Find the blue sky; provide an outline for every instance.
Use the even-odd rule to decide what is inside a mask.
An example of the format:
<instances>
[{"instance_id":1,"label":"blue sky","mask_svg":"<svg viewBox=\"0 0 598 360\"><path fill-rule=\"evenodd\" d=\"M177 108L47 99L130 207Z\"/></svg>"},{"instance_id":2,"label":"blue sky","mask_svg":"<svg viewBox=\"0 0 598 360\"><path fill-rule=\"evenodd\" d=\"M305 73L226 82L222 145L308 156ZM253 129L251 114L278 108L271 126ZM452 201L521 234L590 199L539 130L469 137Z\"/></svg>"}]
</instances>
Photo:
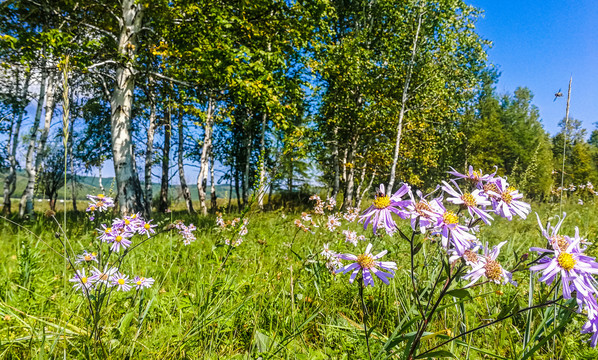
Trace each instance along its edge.
<instances>
[{"instance_id":1,"label":"blue sky","mask_svg":"<svg viewBox=\"0 0 598 360\"><path fill-rule=\"evenodd\" d=\"M546 130L553 134L559 132L558 121L565 116L566 95L569 77L573 76L570 112L570 116L582 120L584 127L590 131L596 127L592 124L598 120L598 3L591 1L518 1L466 0L466 2L484 10L484 17L477 23L477 31L483 38L493 41L493 46L489 51L489 61L496 65L501 74L496 90L500 93L511 93L519 86L525 86L531 89L534 95L533 103L539 108L542 121ZM553 102L554 94L560 88L565 96Z\"/></svg>"}]
</instances>

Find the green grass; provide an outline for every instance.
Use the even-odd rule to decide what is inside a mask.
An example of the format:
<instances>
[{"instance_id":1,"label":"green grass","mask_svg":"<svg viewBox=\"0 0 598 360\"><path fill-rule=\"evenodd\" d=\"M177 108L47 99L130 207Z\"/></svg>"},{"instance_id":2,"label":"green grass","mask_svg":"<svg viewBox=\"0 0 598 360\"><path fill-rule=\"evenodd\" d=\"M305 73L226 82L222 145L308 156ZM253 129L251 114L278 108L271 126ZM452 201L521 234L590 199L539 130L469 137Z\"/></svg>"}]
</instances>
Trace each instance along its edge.
<instances>
[{"instance_id":1,"label":"green grass","mask_svg":"<svg viewBox=\"0 0 598 360\"><path fill-rule=\"evenodd\" d=\"M220 265L227 248L222 246L224 237L215 229L215 218L173 213L172 218L193 222L198 226L197 241L186 247L175 232L160 235L138 247L124 263L122 270L129 275L150 276L157 280L152 288L143 292L141 306L134 292L113 294L101 321L101 345L95 345L86 338L90 323L83 297L64 284L62 259L46 245L62 251L55 233L60 231L52 220L40 216L37 221L23 224L33 234L0 218L0 359L47 358L86 358L185 359L256 358L313 359L367 359L362 325L362 313L357 284L348 284L348 275L331 276L318 255L324 242L341 251L348 251L339 230L347 228L346 222L336 233L330 233L323 226L317 235L297 231L292 222L300 215L288 213L284 219L280 210L263 214L252 212L247 238L233 253L222 271ZM365 289L365 300L369 315L371 353L397 358L403 353L407 341L397 341L397 346L386 351L382 349L387 340L416 330L416 324L405 326L416 314L410 276L409 244L398 236L373 238L374 250L390 250L383 260L397 261L399 269L388 287L376 280L376 287ZM471 298L446 297L429 326L430 335L422 342L422 351L439 343L449 334L457 334L528 305L528 271L515 272L518 287L486 284L469 290ZM527 317L525 312L444 347L459 359L520 358ZM493 244L509 239L500 256L506 267L514 264L514 252L520 256L531 246L543 245L533 213L526 221L496 219L494 226L482 229L480 238ZM578 333L585 319L578 314L534 355L534 359L595 359L598 353L581 341L589 337ZM582 235L593 241L598 230L595 204L582 205L568 205L564 233L572 233L575 225L579 226ZM68 237L75 253L89 248L94 237L93 228L82 214L69 214ZM430 262L438 248L434 239L426 239L416 261L417 284L422 288L434 278L435 264ZM546 314L550 318L551 308L532 311L532 336ZM558 212L558 205L533 205L544 219ZM535 284L534 303L540 303L548 288ZM171 221L170 216L156 218L162 227ZM541 341L550 328L531 340ZM355 223L348 228L362 229ZM595 255L595 245L588 251ZM454 288L465 286L465 280Z\"/></svg>"}]
</instances>

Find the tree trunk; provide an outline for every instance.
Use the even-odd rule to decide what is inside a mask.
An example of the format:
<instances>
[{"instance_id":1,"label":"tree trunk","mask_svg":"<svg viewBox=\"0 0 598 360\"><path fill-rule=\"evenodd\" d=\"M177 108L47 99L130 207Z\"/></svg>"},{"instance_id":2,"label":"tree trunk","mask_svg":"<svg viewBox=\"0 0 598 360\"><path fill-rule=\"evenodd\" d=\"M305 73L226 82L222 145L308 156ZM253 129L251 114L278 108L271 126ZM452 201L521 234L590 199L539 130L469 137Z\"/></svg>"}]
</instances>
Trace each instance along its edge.
<instances>
[{"instance_id":1,"label":"tree trunk","mask_svg":"<svg viewBox=\"0 0 598 360\"><path fill-rule=\"evenodd\" d=\"M211 195L211 205L210 212L213 213L216 211L217 207L217 196L215 188L214 162L214 156L213 149L214 148L210 147L210 156L209 154L210 162L210 173Z\"/></svg>"},{"instance_id":2,"label":"tree trunk","mask_svg":"<svg viewBox=\"0 0 598 360\"><path fill-rule=\"evenodd\" d=\"M227 213L230 213L232 200L233 184L233 175L234 163L231 163L230 173L230 177L229 182L230 180L229 192L227 208Z\"/></svg>"},{"instance_id":3,"label":"tree trunk","mask_svg":"<svg viewBox=\"0 0 598 360\"><path fill-rule=\"evenodd\" d=\"M351 148L348 152L347 159L347 163L344 163L346 168L347 164L350 164L348 173L346 178L345 185L344 198L342 208L344 211L348 207L352 206L353 200L354 184L354 180L355 168L354 163L357 145L359 137L358 135L355 135L351 144Z\"/></svg>"},{"instance_id":4,"label":"tree trunk","mask_svg":"<svg viewBox=\"0 0 598 360\"><path fill-rule=\"evenodd\" d=\"M238 212L241 208L241 199L239 185L239 173L238 169L235 169L235 189L237 198Z\"/></svg>"},{"instance_id":5,"label":"tree trunk","mask_svg":"<svg viewBox=\"0 0 598 360\"><path fill-rule=\"evenodd\" d=\"M245 168L243 174L242 193L243 191L243 208L248 205L249 199L249 192L251 163L252 147L252 135L249 126L250 126L249 122L252 117L252 113L248 118L249 120L246 125L248 129L247 133L245 135L245 151L246 149L245 158Z\"/></svg>"},{"instance_id":6,"label":"tree trunk","mask_svg":"<svg viewBox=\"0 0 598 360\"><path fill-rule=\"evenodd\" d=\"M171 134L171 110L168 104L164 127L164 141L162 161L162 174L161 181L160 198L158 208L158 212L165 212L168 207L168 197L169 175L170 142Z\"/></svg>"},{"instance_id":7,"label":"tree trunk","mask_svg":"<svg viewBox=\"0 0 598 360\"><path fill-rule=\"evenodd\" d=\"M402 135L402 129L404 116L406 108L406 105L408 98L409 85L413 71L417 49L418 40L422 22L422 13L420 9L418 17L418 21L416 33L414 39L410 62L407 69L407 72L402 94L401 103L401 108L399 114L399 121L397 127L397 133L394 150L389 183L386 190L386 194L392 194L393 187L395 182L396 174L396 169L399 157L400 143Z\"/></svg>"},{"instance_id":8,"label":"tree trunk","mask_svg":"<svg viewBox=\"0 0 598 360\"><path fill-rule=\"evenodd\" d=\"M376 172L375 169L370 180L367 186L367 187L364 188L362 193L357 195L359 197L357 200L356 207L357 209L361 209L361 206L363 198L372 186L374 179L376 175ZM364 173L365 175L365 170Z\"/></svg>"},{"instance_id":9,"label":"tree trunk","mask_svg":"<svg viewBox=\"0 0 598 360\"><path fill-rule=\"evenodd\" d=\"M267 114L265 111L262 115L262 122L260 144L260 174L259 181L258 200L258 204L259 208L263 211L264 207L264 199L267 188L266 179L266 160L265 141L265 137L267 122Z\"/></svg>"},{"instance_id":10,"label":"tree trunk","mask_svg":"<svg viewBox=\"0 0 598 360\"><path fill-rule=\"evenodd\" d=\"M347 168L346 163L347 165L348 150L349 149L345 148L343 153L342 164L342 177L340 178L340 182L346 182L347 180Z\"/></svg>"},{"instance_id":11,"label":"tree trunk","mask_svg":"<svg viewBox=\"0 0 598 360\"><path fill-rule=\"evenodd\" d=\"M152 88L153 84L152 78L150 76L149 91L149 96L151 105L147 135L147 140L145 158L145 172L144 176L145 182L145 214L148 219L151 218L153 194L151 169L153 165L154 139L156 124L156 103L155 94Z\"/></svg>"},{"instance_id":12,"label":"tree trunk","mask_svg":"<svg viewBox=\"0 0 598 360\"><path fill-rule=\"evenodd\" d=\"M111 95L111 131L113 158L120 211L121 215L143 211L141 187L135 166L131 134L131 117L135 83L135 76L132 62L134 62L137 46L136 42L138 33L142 27L144 4L134 0L121 0L122 18L118 47L118 54L121 59L117 65L115 87Z\"/></svg>"},{"instance_id":13,"label":"tree trunk","mask_svg":"<svg viewBox=\"0 0 598 360\"><path fill-rule=\"evenodd\" d=\"M339 191L340 185L340 181L339 176L340 178L339 160L338 155L339 157L338 140L338 127L335 125L333 133L334 138L333 140L332 157L334 177L333 184L333 188L331 196L332 198L336 199Z\"/></svg>"},{"instance_id":14,"label":"tree trunk","mask_svg":"<svg viewBox=\"0 0 598 360\"><path fill-rule=\"evenodd\" d=\"M184 158L184 127L183 114L180 109L178 112L178 165L179 175L181 190L183 197L185 201L188 213L191 214L195 212L193 206L189 189L187 185L184 170L184 166L183 162Z\"/></svg>"},{"instance_id":15,"label":"tree trunk","mask_svg":"<svg viewBox=\"0 0 598 360\"><path fill-rule=\"evenodd\" d=\"M4 190L4 199L3 214L10 214L11 210L11 197L15 190L16 186L16 176L17 159L16 159L20 130L27 103L27 93L31 74L28 69L22 89L18 88L18 80L19 74L17 71L17 87L16 89L19 99L18 103L15 109L16 122L14 124L14 129L11 123L11 132L9 135L9 141L8 143L9 149L8 153L10 166L9 173L5 179ZM19 89L22 93L18 94Z\"/></svg>"},{"instance_id":16,"label":"tree trunk","mask_svg":"<svg viewBox=\"0 0 598 360\"><path fill-rule=\"evenodd\" d=\"M103 164L100 164L98 168L99 185L101 193L104 194L106 193L102 181L102 170Z\"/></svg>"},{"instance_id":17,"label":"tree trunk","mask_svg":"<svg viewBox=\"0 0 598 360\"><path fill-rule=\"evenodd\" d=\"M197 180L197 187L202 215L207 215L206 194L208 171L210 156L212 150L213 118L214 109L215 105L215 101L210 97L208 100L208 104L206 116L206 123L204 129L204 137L200 161L200 171Z\"/></svg>"},{"instance_id":18,"label":"tree trunk","mask_svg":"<svg viewBox=\"0 0 598 360\"><path fill-rule=\"evenodd\" d=\"M33 215L33 199L36 176L36 171L34 161L34 154L37 141L37 135L44 105L46 87L47 71L44 69L46 62L42 60L42 66L40 88L34 120L34 122L30 129L29 142L26 157L26 164L25 168L28 176L28 181L20 200L19 209L19 216L22 217L26 215L30 217Z\"/></svg>"},{"instance_id":19,"label":"tree trunk","mask_svg":"<svg viewBox=\"0 0 598 360\"><path fill-rule=\"evenodd\" d=\"M360 176L359 183L355 191L355 195L356 207L358 210L361 203L361 194L362 188L365 184L364 183L366 174L367 166L367 161L365 161L367 157L368 150L366 149L363 155L364 161L364 165L363 166L361 170L361 174Z\"/></svg>"}]
</instances>

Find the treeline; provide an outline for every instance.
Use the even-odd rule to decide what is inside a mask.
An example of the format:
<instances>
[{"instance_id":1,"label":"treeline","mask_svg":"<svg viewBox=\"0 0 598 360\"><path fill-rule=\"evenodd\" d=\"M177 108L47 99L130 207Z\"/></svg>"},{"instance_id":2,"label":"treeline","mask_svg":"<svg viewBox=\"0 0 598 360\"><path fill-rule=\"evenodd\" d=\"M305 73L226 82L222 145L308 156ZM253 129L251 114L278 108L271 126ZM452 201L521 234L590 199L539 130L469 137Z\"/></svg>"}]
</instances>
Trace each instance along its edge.
<instances>
[{"instance_id":1,"label":"treeline","mask_svg":"<svg viewBox=\"0 0 598 360\"><path fill-rule=\"evenodd\" d=\"M0 7L0 59L2 67L0 89L0 163L6 173L3 189L3 212L10 212L18 168L26 170L29 180L18 207L21 215L31 214L35 191L55 200L66 176L75 191L75 174L99 168L110 159L114 165L118 203L122 213L164 211L168 208L168 186L177 175L188 211L205 213L216 206L215 184L227 182L242 208L255 190L260 208L274 191L292 194L314 177L330 187L330 195L342 198L344 206L359 206L374 184L385 183L390 190L403 180L425 189L445 177L450 166L463 170L469 164L491 170L496 165L501 173L536 198L547 198L557 176L552 173L562 159L563 135L551 139L541 126L528 89L518 89L514 95L499 96L492 91L497 76L487 62L486 50L491 44L476 33L475 24L481 11L458 0L429 1L264 0L246 1L162 0L8 0ZM567 129L565 182L593 181L596 174L595 140L586 141L578 122L571 120ZM190 189L184 176L190 165L199 167L196 189ZM153 176L161 177L161 190L155 195L151 185ZM192 207L191 190L199 193L199 210Z\"/></svg>"}]
</instances>

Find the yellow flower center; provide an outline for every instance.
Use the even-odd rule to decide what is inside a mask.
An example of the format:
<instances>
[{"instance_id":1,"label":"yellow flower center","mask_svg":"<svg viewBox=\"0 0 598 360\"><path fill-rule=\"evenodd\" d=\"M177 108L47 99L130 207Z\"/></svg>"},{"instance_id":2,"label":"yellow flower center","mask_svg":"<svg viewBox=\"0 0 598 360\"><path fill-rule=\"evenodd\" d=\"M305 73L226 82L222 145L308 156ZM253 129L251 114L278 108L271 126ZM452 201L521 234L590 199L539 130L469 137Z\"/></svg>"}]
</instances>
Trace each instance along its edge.
<instances>
[{"instance_id":1,"label":"yellow flower center","mask_svg":"<svg viewBox=\"0 0 598 360\"><path fill-rule=\"evenodd\" d=\"M104 273L100 275L100 280L105 281L109 280L108 279L108 274Z\"/></svg>"},{"instance_id":2,"label":"yellow flower center","mask_svg":"<svg viewBox=\"0 0 598 360\"><path fill-rule=\"evenodd\" d=\"M363 268L361 269L369 269L373 267L374 267L374 258L369 254L361 254L363 255L359 255L357 259L357 263Z\"/></svg>"},{"instance_id":3,"label":"yellow flower center","mask_svg":"<svg viewBox=\"0 0 598 360\"><path fill-rule=\"evenodd\" d=\"M130 216L133 220L134 219L137 217L137 214L134 214Z\"/></svg>"},{"instance_id":4,"label":"yellow flower center","mask_svg":"<svg viewBox=\"0 0 598 360\"><path fill-rule=\"evenodd\" d=\"M129 225L130 224L130 220L129 219L125 219L125 225Z\"/></svg>"},{"instance_id":5,"label":"yellow flower center","mask_svg":"<svg viewBox=\"0 0 598 360\"><path fill-rule=\"evenodd\" d=\"M502 269L500 265L497 261L493 260L488 260L487 264L484 266L485 270L485 275L488 279L493 280L495 281L500 279L502 275Z\"/></svg>"},{"instance_id":6,"label":"yellow flower center","mask_svg":"<svg viewBox=\"0 0 598 360\"><path fill-rule=\"evenodd\" d=\"M462 195L461 198L464 202L464 205L468 207L475 207L477 204L475 199L472 194L468 193L466 193Z\"/></svg>"},{"instance_id":7,"label":"yellow flower center","mask_svg":"<svg viewBox=\"0 0 598 360\"><path fill-rule=\"evenodd\" d=\"M473 173L472 178L475 180L479 180L481 176L481 174L479 172L474 170Z\"/></svg>"},{"instance_id":8,"label":"yellow flower center","mask_svg":"<svg viewBox=\"0 0 598 360\"><path fill-rule=\"evenodd\" d=\"M84 258L85 261L91 261L92 257L89 255L85 255Z\"/></svg>"},{"instance_id":9,"label":"yellow flower center","mask_svg":"<svg viewBox=\"0 0 598 360\"><path fill-rule=\"evenodd\" d=\"M443 215L443 220L445 224L449 225L453 224L457 224L459 221L459 219L457 215L450 211L446 211Z\"/></svg>"},{"instance_id":10,"label":"yellow flower center","mask_svg":"<svg viewBox=\"0 0 598 360\"><path fill-rule=\"evenodd\" d=\"M374 207L375 207L378 209L382 209L387 208L390 204L390 197L386 196L376 196L373 202Z\"/></svg>"},{"instance_id":11,"label":"yellow flower center","mask_svg":"<svg viewBox=\"0 0 598 360\"><path fill-rule=\"evenodd\" d=\"M517 189L513 186L508 186L506 191L511 192L517 191L515 190Z\"/></svg>"},{"instance_id":12,"label":"yellow flower center","mask_svg":"<svg viewBox=\"0 0 598 360\"><path fill-rule=\"evenodd\" d=\"M569 271L573 269L577 261L573 258L571 254L566 253L562 253L558 256L557 261L561 268L565 270Z\"/></svg>"},{"instance_id":13,"label":"yellow flower center","mask_svg":"<svg viewBox=\"0 0 598 360\"><path fill-rule=\"evenodd\" d=\"M116 242L121 242L123 238L121 237L123 236L118 235L115 239Z\"/></svg>"},{"instance_id":14,"label":"yellow flower center","mask_svg":"<svg viewBox=\"0 0 598 360\"><path fill-rule=\"evenodd\" d=\"M511 194L507 191L503 192L502 192L501 196L502 200L503 201L507 204L510 204L513 198Z\"/></svg>"},{"instance_id":15,"label":"yellow flower center","mask_svg":"<svg viewBox=\"0 0 598 360\"><path fill-rule=\"evenodd\" d=\"M140 281L139 279L136 283L136 285L140 286L142 283L141 279Z\"/></svg>"},{"instance_id":16,"label":"yellow flower center","mask_svg":"<svg viewBox=\"0 0 598 360\"><path fill-rule=\"evenodd\" d=\"M125 284L125 280L121 278L119 280L118 278L118 283L119 285L123 285Z\"/></svg>"},{"instance_id":17,"label":"yellow flower center","mask_svg":"<svg viewBox=\"0 0 598 360\"><path fill-rule=\"evenodd\" d=\"M557 248L558 246L558 249L564 252L568 248L569 244L569 243L565 238L564 236L560 235L556 235L552 238L552 242L553 248Z\"/></svg>"},{"instance_id":18,"label":"yellow flower center","mask_svg":"<svg viewBox=\"0 0 598 360\"><path fill-rule=\"evenodd\" d=\"M97 253L95 252L93 252L91 253L93 257L96 257L97 255Z\"/></svg>"},{"instance_id":19,"label":"yellow flower center","mask_svg":"<svg viewBox=\"0 0 598 360\"><path fill-rule=\"evenodd\" d=\"M421 201L415 205L415 211L421 216L427 216L427 214L423 211L431 211L431 209L428 204L423 201Z\"/></svg>"},{"instance_id":20,"label":"yellow flower center","mask_svg":"<svg viewBox=\"0 0 598 360\"><path fill-rule=\"evenodd\" d=\"M113 228L109 227L105 229L105 233L109 233L113 230L111 229Z\"/></svg>"},{"instance_id":21,"label":"yellow flower center","mask_svg":"<svg viewBox=\"0 0 598 360\"><path fill-rule=\"evenodd\" d=\"M147 230L151 229L150 228L150 224L149 223L145 223L147 224L144 224L144 228Z\"/></svg>"},{"instance_id":22,"label":"yellow flower center","mask_svg":"<svg viewBox=\"0 0 598 360\"><path fill-rule=\"evenodd\" d=\"M493 183L488 183L490 184L485 184L483 187L484 192L488 192L491 191L497 193L498 193L498 189L497 185Z\"/></svg>"},{"instance_id":23,"label":"yellow flower center","mask_svg":"<svg viewBox=\"0 0 598 360\"><path fill-rule=\"evenodd\" d=\"M105 197L104 194L98 194L97 197L101 199Z\"/></svg>"},{"instance_id":24,"label":"yellow flower center","mask_svg":"<svg viewBox=\"0 0 598 360\"><path fill-rule=\"evenodd\" d=\"M98 201L96 204L97 207L102 207L104 204L104 202L102 201Z\"/></svg>"},{"instance_id":25,"label":"yellow flower center","mask_svg":"<svg viewBox=\"0 0 598 360\"><path fill-rule=\"evenodd\" d=\"M90 206L90 210L93 211L97 210L96 209L96 207L94 206Z\"/></svg>"},{"instance_id":26,"label":"yellow flower center","mask_svg":"<svg viewBox=\"0 0 598 360\"><path fill-rule=\"evenodd\" d=\"M81 279L80 277L81 283L86 284L88 280L88 278L84 276L85 277L81 277Z\"/></svg>"}]
</instances>

